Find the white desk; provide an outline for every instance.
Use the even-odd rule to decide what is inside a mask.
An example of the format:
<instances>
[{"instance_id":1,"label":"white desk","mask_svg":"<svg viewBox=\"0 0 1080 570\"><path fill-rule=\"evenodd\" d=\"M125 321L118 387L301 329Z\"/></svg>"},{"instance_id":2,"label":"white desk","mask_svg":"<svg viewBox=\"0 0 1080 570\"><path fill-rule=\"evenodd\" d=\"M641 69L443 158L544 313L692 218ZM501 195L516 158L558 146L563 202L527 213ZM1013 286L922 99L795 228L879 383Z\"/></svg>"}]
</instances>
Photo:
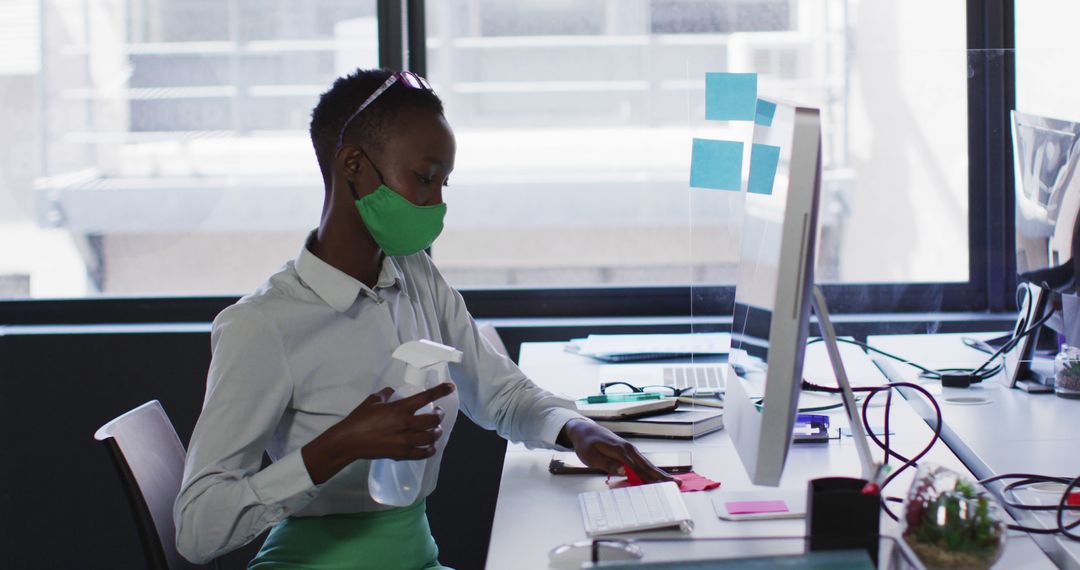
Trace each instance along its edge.
<instances>
[{"instance_id":1,"label":"white desk","mask_svg":"<svg viewBox=\"0 0 1080 570\"><path fill-rule=\"evenodd\" d=\"M1007 388L1002 374L966 389L944 389L932 382L926 385L942 395L983 395L992 400L990 404L971 406L942 404L945 427L943 435L949 446L980 479L999 474L1019 472L1072 477L1080 474L1080 430L1072 429L1072 422L1080 422L1080 401L1061 398L1051 394L1032 394ZM932 368L951 366L978 366L988 355L963 345L961 336L988 338L1000 335L940 334L936 335L903 335L870 337L871 345ZM1065 568L1080 569L1080 544L1067 539L1035 536L1035 539L1058 565ZM1047 528L1056 527L1052 514L1035 514L1025 511L1012 513L1026 525ZM1031 491L1018 494L1017 499L1026 504L1056 504L1059 496ZM915 381L917 372L911 367L898 364L893 368Z\"/></svg>"},{"instance_id":2,"label":"white desk","mask_svg":"<svg viewBox=\"0 0 1080 570\"><path fill-rule=\"evenodd\" d=\"M489 570L548 568L547 551L561 544L586 539L577 502L577 493L605 488L604 476L550 475L546 469L552 453L510 445L507 450L487 561ZM523 369L542 387L574 397L596 392L597 363L587 358L563 352L563 343L528 343L522 346L520 361ZM643 451L691 450L696 472L722 483L724 490L752 490L726 429L693 441L633 440ZM792 446L780 487L805 491L808 479L826 476L848 476L859 473L859 463L853 442L847 438L827 444L804 444ZM806 533L804 520L733 522L720 521L713 510L709 492L682 495L697 526L689 536L675 531L658 531L625 536L680 536L703 537L800 536ZM715 543L650 544L646 549L646 561L758 554L784 554L784 547L772 543L725 544L721 553ZM899 452L909 454L919 451L933 434L925 423L901 398L895 398L891 423L896 434L891 439ZM1007 550L997 568L1053 568L1052 564L1026 534L1010 534ZM842 347L853 383L882 383L884 379L857 347ZM814 345L808 351L806 377L823 384L832 379L822 345ZM967 473L960 460L941 444L926 459ZM903 496L915 471L908 471L886 490L890 495ZM882 516L882 531L896 531L889 518ZM832 412L833 425L848 425L839 412ZM873 409L872 422L881 423L881 408Z\"/></svg>"}]
</instances>

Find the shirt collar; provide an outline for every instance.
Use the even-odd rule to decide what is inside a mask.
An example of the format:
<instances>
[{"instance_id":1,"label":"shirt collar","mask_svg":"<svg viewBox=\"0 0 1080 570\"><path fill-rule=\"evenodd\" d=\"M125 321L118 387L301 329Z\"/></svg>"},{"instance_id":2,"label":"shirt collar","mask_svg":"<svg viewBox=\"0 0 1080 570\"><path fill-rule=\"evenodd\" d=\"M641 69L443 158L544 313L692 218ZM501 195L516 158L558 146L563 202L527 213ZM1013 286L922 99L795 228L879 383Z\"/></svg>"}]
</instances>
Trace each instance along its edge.
<instances>
[{"instance_id":1,"label":"shirt collar","mask_svg":"<svg viewBox=\"0 0 1080 570\"><path fill-rule=\"evenodd\" d=\"M345 312L354 302L361 291L375 299L377 294L361 282L324 261L310 251L310 247L315 238L314 230L308 237L294 263L296 271L303 283L318 295L321 299L338 312ZM377 289L396 286L404 290L404 280L401 272L390 256L384 256L376 284Z\"/></svg>"}]
</instances>

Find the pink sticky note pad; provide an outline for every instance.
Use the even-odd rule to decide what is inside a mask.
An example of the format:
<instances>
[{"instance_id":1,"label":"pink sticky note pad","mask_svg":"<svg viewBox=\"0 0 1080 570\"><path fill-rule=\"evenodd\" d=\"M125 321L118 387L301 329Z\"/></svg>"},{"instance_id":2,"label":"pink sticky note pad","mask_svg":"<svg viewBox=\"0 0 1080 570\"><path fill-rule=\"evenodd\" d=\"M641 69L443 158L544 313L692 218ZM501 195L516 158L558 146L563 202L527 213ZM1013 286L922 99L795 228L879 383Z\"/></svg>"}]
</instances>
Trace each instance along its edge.
<instances>
[{"instance_id":1,"label":"pink sticky note pad","mask_svg":"<svg viewBox=\"0 0 1080 570\"><path fill-rule=\"evenodd\" d=\"M766 500L764 501L733 501L725 503L725 507L731 515L763 514L766 513L781 513L789 511L786 502L782 500Z\"/></svg>"},{"instance_id":2,"label":"pink sticky note pad","mask_svg":"<svg viewBox=\"0 0 1080 570\"><path fill-rule=\"evenodd\" d=\"M681 492L692 492L705 491L720 487L720 483L709 479L693 472L683 473L672 476L677 480ZM607 481L608 488L613 488L630 487L644 484L643 480L636 476L633 471L627 468L627 478L613 482L612 483L610 475Z\"/></svg>"}]
</instances>

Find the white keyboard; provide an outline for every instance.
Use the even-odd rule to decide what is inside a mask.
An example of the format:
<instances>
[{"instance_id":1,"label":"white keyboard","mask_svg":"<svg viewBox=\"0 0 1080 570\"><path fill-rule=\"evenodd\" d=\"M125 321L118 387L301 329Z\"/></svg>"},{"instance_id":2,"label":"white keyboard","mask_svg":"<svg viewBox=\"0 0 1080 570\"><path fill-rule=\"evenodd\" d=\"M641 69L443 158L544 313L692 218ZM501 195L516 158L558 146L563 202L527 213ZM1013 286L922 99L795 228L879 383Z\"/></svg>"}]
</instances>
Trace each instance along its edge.
<instances>
[{"instance_id":1,"label":"white keyboard","mask_svg":"<svg viewBox=\"0 0 1080 570\"><path fill-rule=\"evenodd\" d=\"M683 532L691 532L693 523L675 481L636 486L585 492L578 496L585 528L589 536L596 536L670 527L680 527Z\"/></svg>"}]
</instances>

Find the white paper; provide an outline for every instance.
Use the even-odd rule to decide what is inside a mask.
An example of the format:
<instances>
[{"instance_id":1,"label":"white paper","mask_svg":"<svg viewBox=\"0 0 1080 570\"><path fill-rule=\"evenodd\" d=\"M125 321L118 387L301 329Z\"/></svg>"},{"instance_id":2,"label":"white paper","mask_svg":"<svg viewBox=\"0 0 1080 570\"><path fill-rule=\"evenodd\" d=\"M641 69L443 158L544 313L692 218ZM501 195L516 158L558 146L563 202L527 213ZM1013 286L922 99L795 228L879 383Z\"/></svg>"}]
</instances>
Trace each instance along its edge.
<instances>
[{"instance_id":1,"label":"white paper","mask_svg":"<svg viewBox=\"0 0 1080 570\"><path fill-rule=\"evenodd\" d=\"M590 335L580 346L579 354L586 355L635 354L669 353L674 354L728 354L730 347L730 333L694 333L692 334L653 334L631 335Z\"/></svg>"}]
</instances>

